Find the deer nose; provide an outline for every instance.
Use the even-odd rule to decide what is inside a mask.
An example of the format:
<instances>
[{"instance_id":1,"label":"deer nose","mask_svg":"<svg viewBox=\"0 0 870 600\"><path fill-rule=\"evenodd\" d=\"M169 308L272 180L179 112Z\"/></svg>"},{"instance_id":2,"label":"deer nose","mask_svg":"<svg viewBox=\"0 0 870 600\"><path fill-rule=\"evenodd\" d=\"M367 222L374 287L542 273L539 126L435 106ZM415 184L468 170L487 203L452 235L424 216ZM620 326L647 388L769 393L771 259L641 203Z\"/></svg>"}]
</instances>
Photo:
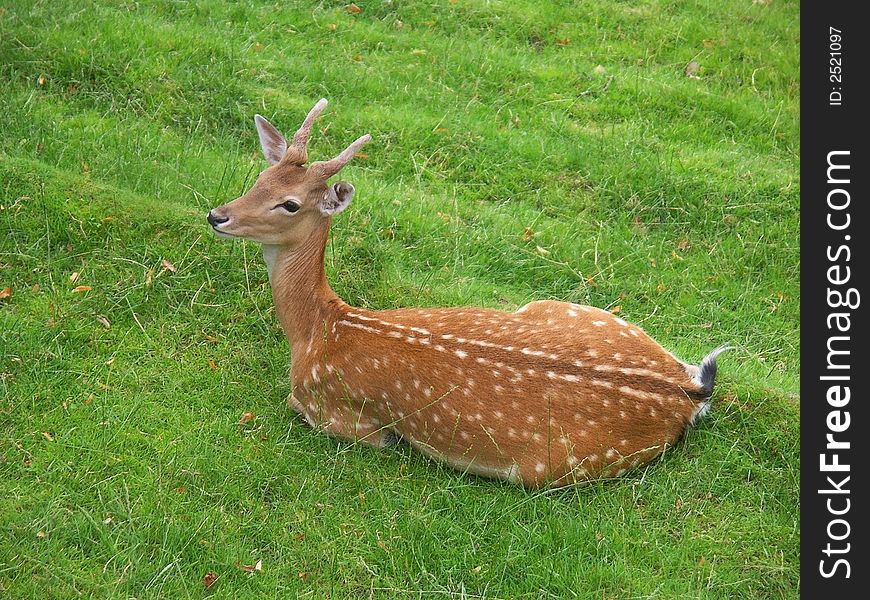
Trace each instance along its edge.
<instances>
[{"instance_id":1,"label":"deer nose","mask_svg":"<svg viewBox=\"0 0 870 600\"><path fill-rule=\"evenodd\" d=\"M207 216L208 222L214 227L218 226L231 220L227 217L219 217L215 215L211 210Z\"/></svg>"}]
</instances>

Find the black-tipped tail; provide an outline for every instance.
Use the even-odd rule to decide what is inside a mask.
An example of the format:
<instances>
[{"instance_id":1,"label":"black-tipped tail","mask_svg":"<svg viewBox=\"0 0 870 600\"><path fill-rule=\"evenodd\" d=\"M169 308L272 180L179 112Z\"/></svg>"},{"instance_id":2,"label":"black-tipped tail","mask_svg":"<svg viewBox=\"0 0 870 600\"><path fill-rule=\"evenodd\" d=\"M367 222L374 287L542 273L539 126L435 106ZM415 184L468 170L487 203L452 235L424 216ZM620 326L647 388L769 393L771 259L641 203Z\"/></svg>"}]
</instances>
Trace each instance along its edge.
<instances>
[{"instance_id":1,"label":"black-tipped tail","mask_svg":"<svg viewBox=\"0 0 870 600\"><path fill-rule=\"evenodd\" d=\"M724 345L715 349L703 359L694 378L695 383L700 387L699 393L705 397L697 406L691 418L692 426L709 412L711 401L710 397L713 390L715 378L717 371L717 359L718 355L727 350L733 349L733 347Z\"/></svg>"},{"instance_id":2,"label":"black-tipped tail","mask_svg":"<svg viewBox=\"0 0 870 600\"><path fill-rule=\"evenodd\" d=\"M713 390L715 378L717 371L717 359L718 355L727 350L733 349L732 346L723 345L715 349L704 358L700 364L698 373L696 377L696 381L704 394L710 394Z\"/></svg>"}]
</instances>

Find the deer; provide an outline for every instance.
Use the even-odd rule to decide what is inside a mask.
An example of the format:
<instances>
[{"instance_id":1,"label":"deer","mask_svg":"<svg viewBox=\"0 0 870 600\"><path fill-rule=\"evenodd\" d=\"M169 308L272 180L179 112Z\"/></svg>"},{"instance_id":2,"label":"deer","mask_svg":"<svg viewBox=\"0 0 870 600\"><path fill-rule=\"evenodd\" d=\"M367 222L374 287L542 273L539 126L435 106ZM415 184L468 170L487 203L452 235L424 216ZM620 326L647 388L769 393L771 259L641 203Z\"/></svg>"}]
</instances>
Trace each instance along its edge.
<instances>
[{"instance_id":1,"label":"deer","mask_svg":"<svg viewBox=\"0 0 870 600\"><path fill-rule=\"evenodd\" d=\"M717 347L696 366L678 359L638 327L604 309L554 300L536 300L510 312L489 308L460 307L371 310L348 305L332 290L325 275L324 256L332 218L348 208L356 188L345 180L328 184L372 138L363 134L333 159L308 163L308 142L314 121L328 104L323 98L312 108L290 142L260 114L253 118L267 166L245 194L208 212L207 221L219 238L251 240L261 245L277 315L291 350L289 406L313 428L334 437L383 448L403 440L422 453L466 473L515 483L529 488L560 487L616 477L659 456L710 410L718 354L728 347Z\"/></svg>"}]
</instances>

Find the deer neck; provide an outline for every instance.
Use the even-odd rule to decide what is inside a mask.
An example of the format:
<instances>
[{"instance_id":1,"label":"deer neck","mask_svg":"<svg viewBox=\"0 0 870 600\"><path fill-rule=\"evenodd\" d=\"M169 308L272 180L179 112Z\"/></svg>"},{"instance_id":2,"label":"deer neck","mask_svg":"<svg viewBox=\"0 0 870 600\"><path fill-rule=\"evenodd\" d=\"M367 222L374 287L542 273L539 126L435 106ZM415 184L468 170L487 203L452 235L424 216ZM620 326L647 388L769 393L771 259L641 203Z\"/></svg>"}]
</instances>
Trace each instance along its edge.
<instances>
[{"instance_id":1,"label":"deer neck","mask_svg":"<svg viewBox=\"0 0 870 600\"><path fill-rule=\"evenodd\" d=\"M327 218L300 247L293 249L272 245L261 245L267 267L277 314L289 343L294 357L310 353L314 344L321 346L323 335L322 329L325 318L341 301L327 283L324 268L324 253L330 224Z\"/></svg>"}]
</instances>

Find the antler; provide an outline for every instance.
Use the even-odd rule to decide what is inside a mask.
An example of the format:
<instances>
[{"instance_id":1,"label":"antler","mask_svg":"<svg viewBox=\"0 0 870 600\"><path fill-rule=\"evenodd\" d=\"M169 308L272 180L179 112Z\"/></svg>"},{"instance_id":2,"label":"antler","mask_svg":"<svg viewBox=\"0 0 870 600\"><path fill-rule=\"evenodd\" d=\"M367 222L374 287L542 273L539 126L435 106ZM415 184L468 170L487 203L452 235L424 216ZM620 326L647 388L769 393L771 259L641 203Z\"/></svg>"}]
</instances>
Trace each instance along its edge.
<instances>
[{"instance_id":1,"label":"antler","mask_svg":"<svg viewBox=\"0 0 870 600\"><path fill-rule=\"evenodd\" d=\"M325 98L321 98L309 112L303 123L295 134L291 143L286 152L285 159L291 163L301 165L305 163L308 159L307 150L307 145L311 130L314 121L325 108L329 102Z\"/></svg>"},{"instance_id":2,"label":"antler","mask_svg":"<svg viewBox=\"0 0 870 600\"><path fill-rule=\"evenodd\" d=\"M368 134L365 134L352 143L336 157L328 161L318 161L311 164L308 169L307 176L323 180L325 180L339 172L353 157L363 145L371 141L372 137Z\"/></svg>"}]
</instances>

